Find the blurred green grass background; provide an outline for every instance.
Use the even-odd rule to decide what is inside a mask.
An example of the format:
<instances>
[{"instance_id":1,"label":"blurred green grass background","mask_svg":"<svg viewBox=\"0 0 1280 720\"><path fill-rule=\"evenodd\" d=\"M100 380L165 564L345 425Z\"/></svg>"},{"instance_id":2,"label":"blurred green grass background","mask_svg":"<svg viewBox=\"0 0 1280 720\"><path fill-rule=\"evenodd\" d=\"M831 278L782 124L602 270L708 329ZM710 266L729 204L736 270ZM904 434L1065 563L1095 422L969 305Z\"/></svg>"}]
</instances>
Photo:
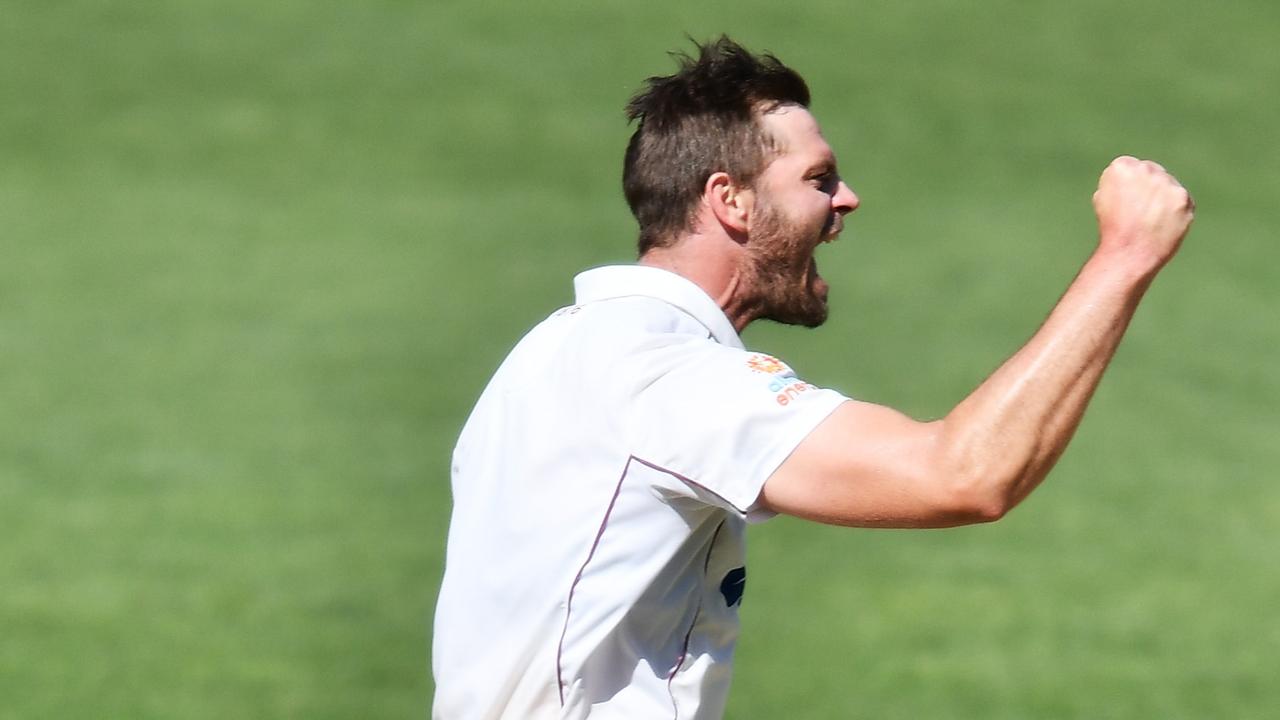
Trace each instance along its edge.
<instances>
[{"instance_id":1,"label":"blurred green grass background","mask_svg":"<svg viewBox=\"0 0 1280 720\"><path fill-rule=\"evenodd\" d=\"M620 108L645 76L670 72L667 52L722 32L777 54L811 80L818 116L864 206L820 262L834 288L832 320L818 332L763 326L748 330L747 344L783 356L810 380L923 416L940 416L1032 332L1093 245L1089 197L1100 168L1122 151L1162 160L1195 192L1201 212L1187 246L1152 289L1073 446L1045 487L998 525L941 532L844 531L780 519L754 529L731 718L1264 718L1280 707L1280 530L1276 198L1280 185L1279 5L1263 2L931 2L527 3L138 0L112 2L7 0L0 34L0 718L422 718L430 701L429 631L448 514L448 452L475 395L520 332L571 298L570 276L588 266L631 259L634 230L617 186L627 129Z\"/></svg>"}]
</instances>

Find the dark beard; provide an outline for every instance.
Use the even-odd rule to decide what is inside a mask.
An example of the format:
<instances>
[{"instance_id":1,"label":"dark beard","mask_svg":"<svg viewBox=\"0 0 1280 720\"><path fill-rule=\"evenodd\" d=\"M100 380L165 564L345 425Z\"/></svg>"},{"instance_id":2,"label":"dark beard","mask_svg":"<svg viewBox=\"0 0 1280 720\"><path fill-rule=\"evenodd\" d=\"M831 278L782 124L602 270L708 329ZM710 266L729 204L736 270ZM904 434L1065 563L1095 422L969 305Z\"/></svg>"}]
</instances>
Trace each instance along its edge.
<instances>
[{"instance_id":1,"label":"dark beard","mask_svg":"<svg viewBox=\"0 0 1280 720\"><path fill-rule=\"evenodd\" d=\"M790 221L772 205L762 204L758 206L757 220L749 241L751 266L759 299L758 317L786 324L814 328L824 323L829 313L825 292L819 292L815 285L818 279L812 252L829 225L829 221L820 228L808 228Z\"/></svg>"}]
</instances>

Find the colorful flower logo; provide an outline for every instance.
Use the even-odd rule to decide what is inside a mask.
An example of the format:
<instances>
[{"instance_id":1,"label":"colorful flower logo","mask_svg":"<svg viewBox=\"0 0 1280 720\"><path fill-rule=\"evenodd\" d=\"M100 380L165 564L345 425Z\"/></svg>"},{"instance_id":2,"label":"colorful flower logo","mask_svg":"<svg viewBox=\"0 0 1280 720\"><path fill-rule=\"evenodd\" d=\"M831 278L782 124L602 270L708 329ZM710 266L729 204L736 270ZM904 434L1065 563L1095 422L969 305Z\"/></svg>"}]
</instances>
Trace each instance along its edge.
<instances>
[{"instance_id":1,"label":"colorful flower logo","mask_svg":"<svg viewBox=\"0 0 1280 720\"><path fill-rule=\"evenodd\" d=\"M762 354L754 354L747 360L747 365L751 370L768 374L777 374L785 372L788 370L787 366L779 360L771 356Z\"/></svg>"}]
</instances>

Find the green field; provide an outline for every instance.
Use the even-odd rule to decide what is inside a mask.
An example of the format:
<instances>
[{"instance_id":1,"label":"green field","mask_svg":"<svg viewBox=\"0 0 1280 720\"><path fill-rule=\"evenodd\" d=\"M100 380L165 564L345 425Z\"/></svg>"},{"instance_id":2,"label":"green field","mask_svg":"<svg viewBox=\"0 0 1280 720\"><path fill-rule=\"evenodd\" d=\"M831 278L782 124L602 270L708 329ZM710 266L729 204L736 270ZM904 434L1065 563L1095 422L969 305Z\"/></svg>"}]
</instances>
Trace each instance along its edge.
<instances>
[{"instance_id":1,"label":"green field","mask_svg":"<svg viewBox=\"0 0 1280 720\"><path fill-rule=\"evenodd\" d=\"M0 7L0 686L0 718L422 718L430 705L430 625L449 509L448 454L472 401L508 347L546 313L571 299L570 276L589 266L631 259L634 229L619 192L625 100L645 76L670 72L666 52L722 32L775 53L809 77L819 117L863 206L819 261L832 285L832 320L818 332L763 325L747 331L747 345L785 357L808 380L927 417L943 414L1032 332L1092 246L1090 196L1099 171L1120 152L1159 159L1195 193L1200 217L1183 251L1152 289L1072 448L1044 488L1000 524L935 532L849 531L782 519L754 528L731 718L1269 718L1280 708L1280 248L1275 197L1280 196L1280 6L1270 2L762 2L406 2L6 0Z\"/></svg>"}]
</instances>

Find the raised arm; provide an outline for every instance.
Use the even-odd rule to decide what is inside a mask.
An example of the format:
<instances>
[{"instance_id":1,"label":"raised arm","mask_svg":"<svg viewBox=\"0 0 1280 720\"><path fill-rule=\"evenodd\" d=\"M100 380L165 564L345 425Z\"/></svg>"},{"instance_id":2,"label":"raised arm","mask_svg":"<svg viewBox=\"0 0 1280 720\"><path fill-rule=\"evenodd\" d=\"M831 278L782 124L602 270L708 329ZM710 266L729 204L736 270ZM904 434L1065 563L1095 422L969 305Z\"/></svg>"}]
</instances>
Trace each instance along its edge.
<instances>
[{"instance_id":1,"label":"raised arm","mask_svg":"<svg viewBox=\"0 0 1280 720\"><path fill-rule=\"evenodd\" d=\"M918 422L886 407L854 401L845 403L807 437L766 482L759 500L765 509L832 524L886 527L943 527L996 520L1027 496L1043 479L1066 448L1147 287L1161 267L1175 254L1193 218L1194 206L1186 190L1158 164L1120 156L1105 169L1093 201L1099 224L1099 245L1034 337L940 421Z\"/></svg>"}]
</instances>

